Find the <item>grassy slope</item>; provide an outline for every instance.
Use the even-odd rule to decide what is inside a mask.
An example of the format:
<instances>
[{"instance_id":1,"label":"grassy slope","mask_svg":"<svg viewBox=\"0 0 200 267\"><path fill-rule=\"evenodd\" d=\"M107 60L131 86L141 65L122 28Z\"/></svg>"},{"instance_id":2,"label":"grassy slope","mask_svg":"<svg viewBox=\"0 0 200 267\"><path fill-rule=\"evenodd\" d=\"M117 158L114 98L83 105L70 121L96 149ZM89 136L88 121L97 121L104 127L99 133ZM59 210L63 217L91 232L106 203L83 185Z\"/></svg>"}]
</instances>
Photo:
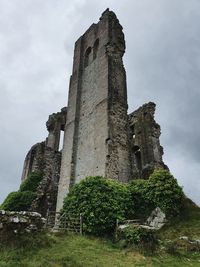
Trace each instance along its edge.
<instances>
[{"instance_id":1,"label":"grassy slope","mask_svg":"<svg viewBox=\"0 0 200 267\"><path fill-rule=\"evenodd\" d=\"M35 239L24 240L25 247L16 249L9 248L0 250L0 267L51 267L112 267L155 266L200 266L200 252L187 252L187 246L184 246L178 242L180 236L186 235L192 238L196 238L200 239L200 209L190 202L188 202L187 217L180 221L167 226L159 232L162 245L158 252L152 257L143 255L136 251L132 250L118 249L111 241L106 240L81 236L61 234L59 235L52 235L47 238L41 236L42 243L35 240ZM165 252L164 246L169 240L178 244L181 249L179 253L172 255Z\"/></svg>"},{"instance_id":2,"label":"grassy slope","mask_svg":"<svg viewBox=\"0 0 200 267\"><path fill-rule=\"evenodd\" d=\"M51 246L44 247L38 250L10 250L2 251L0 255L0 266L19 267L59 267L99 267L112 267L153 266L200 266L200 262L197 256L185 257L179 258L162 253L152 257L146 257L140 254L139 252L123 250L116 248L108 241L97 239L72 235L63 235L61 236L53 237Z\"/></svg>"},{"instance_id":3,"label":"grassy slope","mask_svg":"<svg viewBox=\"0 0 200 267\"><path fill-rule=\"evenodd\" d=\"M187 236L191 238L192 239L200 239L200 208L193 203L190 199L186 199L185 206L185 210L181 213L183 213L182 219L177 221L173 221L170 225L161 230L161 237L167 239L175 240L177 236L178 237L183 236Z\"/></svg>"}]
</instances>

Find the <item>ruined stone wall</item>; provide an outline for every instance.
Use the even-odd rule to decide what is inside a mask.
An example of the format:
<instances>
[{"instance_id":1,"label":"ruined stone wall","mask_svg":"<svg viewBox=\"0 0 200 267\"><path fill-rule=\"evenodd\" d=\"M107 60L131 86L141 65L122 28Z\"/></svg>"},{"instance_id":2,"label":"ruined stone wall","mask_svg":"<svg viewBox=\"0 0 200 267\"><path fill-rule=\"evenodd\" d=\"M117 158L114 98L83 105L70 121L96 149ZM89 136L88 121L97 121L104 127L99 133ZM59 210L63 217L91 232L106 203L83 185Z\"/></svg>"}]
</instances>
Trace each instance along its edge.
<instances>
[{"instance_id":1,"label":"ruined stone wall","mask_svg":"<svg viewBox=\"0 0 200 267\"><path fill-rule=\"evenodd\" d=\"M12 211L8 211L0 210L0 244L4 244L11 241L11 243L19 238L19 235L23 235L27 233L39 232L40 231L44 228L46 221L44 218L42 218L40 214L35 212L28 212L24 211L20 212Z\"/></svg>"},{"instance_id":2,"label":"ruined stone wall","mask_svg":"<svg viewBox=\"0 0 200 267\"><path fill-rule=\"evenodd\" d=\"M23 169L22 176L21 180L23 181L28 175L28 174L32 172L36 172L43 173L45 158L44 160L45 142L41 142L34 145L27 154L25 159Z\"/></svg>"},{"instance_id":3,"label":"ruined stone wall","mask_svg":"<svg viewBox=\"0 0 200 267\"><path fill-rule=\"evenodd\" d=\"M48 210L55 211L56 207L57 194L58 188L58 184L60 175L61 159L61 152L59 151L60 133L61 129L63 132L65 124L67 112L67 108L62 108L60 112L51 114L46 124L49 134L46 141L34 145L28 153L25 159L23 170L22 179L22 183L29 173L34 172L40 172L43 178L38 187L37 192L37 197L30 208L30 210L39 212L45 217Z\"/></svg>"},{"instance_id":4,"label":"ruined stone wall","mask_svg":"<svg viewBox=\"0 0 200 267\"><path fill-rule=\"evenodd\" d=\"M60 112L54 113L50 115L48 121L46 122L46 126L49 133L48 137L46 141L46 146L51 148L55 151L59 151L60 135L61 131L64 131L64 129L66 121L67 111L67 107L63 107Z\"/></svg>"},{"instance_id":5,"label":"ruined stone wall","mask_svg":"<svg viewBox=\"0 0 200 267\"><path fill-rule=\"evenodd\" d=\"M70 185L78 182L87 176L92 175L101 175L120 180L126 181L129 179L131 171L131 160L129 151L127 106L126 79L122 59L125 49L124 37L121 25L113 12L106 10L102 15L98 24L93 24L78 40L75 45L73 68L73 72L70 81L67 119L65 128L64 145L62 156L61 171L58 194L57 207L58 212L62 208L63 200L69 189Z\"/></svg>"},{"instance_id":6,"label":"ruined stone wall","mask_svg":"<svg viewBox=\"0 0 200 267\"><path fill-rule=\"evenodd\" d=\"M154 169L159 167L167 169L169 168L163 163L162 157L163 153L163 149L160 143L159 138L161 133L160 130L160 126L156 122L154 118L155 108L155 104L151 102L147 103L129 115L130 135L132 153L132 158L133 178L143 178L147 179Z\"/></svg>"},{"instance_id":7,"label":"ruined stone wall","mask_svg":"<svg viewBox=\"0 0 200 267\"><path fill-rule=\"evenodd\" d=\"M124 182L128 182L131 178L131 164L130 145L128 137L128 120L127 111L128 107L127 102L126 74L123 64L122 58L125 51L125 44L124 35L122 31L122 27L114 14L111 12L107 15L109 19L109 41L106 46L106 52L108 59L108 124L108 128L109 134L107 142L108 148L106 172L106 177L110 177L118 180Z\"/></svg>"},{"instance_id":8,"label":"ruined stone wall","mask_svg":"<svg viewBox=\"0 0 200 267\"><path fill-rule=\"evenodd\" d=\"M30 211L37 211L45 217L48 211L55 211L56 209L56 205L58 188L58 184L60 175L61 157L61 152L57 151L55 151L51 148L47 147L46 146L44 155L45 161L45 166L43 172L43 178L39 185L37 189L37 197L32 204Z\"/></svg>"}]
</instances>

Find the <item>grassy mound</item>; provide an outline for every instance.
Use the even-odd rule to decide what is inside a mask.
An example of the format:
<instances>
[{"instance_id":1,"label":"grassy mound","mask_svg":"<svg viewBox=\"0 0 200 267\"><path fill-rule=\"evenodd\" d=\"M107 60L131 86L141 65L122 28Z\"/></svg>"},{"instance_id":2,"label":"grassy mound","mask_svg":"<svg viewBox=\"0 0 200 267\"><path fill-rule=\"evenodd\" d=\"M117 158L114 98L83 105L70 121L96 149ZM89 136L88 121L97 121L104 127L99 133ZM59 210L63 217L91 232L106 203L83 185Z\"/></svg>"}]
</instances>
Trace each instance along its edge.
<instances>
[{"instance_id":1,"label":"grassy mound","mask_svg":"<svg viewBox=\"0 0 200 267\"><path fill-rule=\"evenodd\" d=\"M163 252L150 257L145 256L136 251L119 249L114 244L107 240L100 239L75 235L64 235L50 237L53 242L45 247L30 249L23 248L19 249L5 249L0 251L0 267L14 267L18 266L23 267L82 267L122 267L145 266L182 266L200 266L199 255L191 253L182 257L178 257Z\"/></svg>"},{"instance_id":2,"label":"grassy mound","mask_svg":"<svg viewBox=\"0 0 200 267\"><path fill-rule=\"evenodd\" d=\"M180 239L180 237L187 237L191 240L195 240L200 239L200 208L194 203L189 199L186 198L184 202L184 206L182 211L181 218L178 220L174 220L160 230L159 234L161 241L162 245L166 247L169 253L176 255L185 255L188 253L195 253L199 255L199 260L200 258L200 246L198 245L191 244L188 242ZM196 266L200 266L200 263Z\"/></svg>"},{"instance_id":3,"label":"grassy mound","mask_svg":"<svg viewBox=\"0 0 200 267\"><path fill-rule=\"evenodd\" d=\"M14 248L13 246L5 247L1 247L0 254L0 267L13 267L17 266L24 267L94 267L122 267L145 266L162 267L177 266L200 266L200 253L195 250L188 250L189 247L178 244L179 237L185 235L195 239L200 239L200 208L195 205L191 200L185 199L185 208L182 214L182 218L178 221L174 221L167 225L158 233L160 241L159 248L153 256L146 256L133 249L121 249L118 244L106 239L95 238L84 236L61 234L48 234L44 235L27 237ZM169 242L177 242L176 252L174 249L173 251L173 244L170 251Z\"/></svg>"}]
</instances>

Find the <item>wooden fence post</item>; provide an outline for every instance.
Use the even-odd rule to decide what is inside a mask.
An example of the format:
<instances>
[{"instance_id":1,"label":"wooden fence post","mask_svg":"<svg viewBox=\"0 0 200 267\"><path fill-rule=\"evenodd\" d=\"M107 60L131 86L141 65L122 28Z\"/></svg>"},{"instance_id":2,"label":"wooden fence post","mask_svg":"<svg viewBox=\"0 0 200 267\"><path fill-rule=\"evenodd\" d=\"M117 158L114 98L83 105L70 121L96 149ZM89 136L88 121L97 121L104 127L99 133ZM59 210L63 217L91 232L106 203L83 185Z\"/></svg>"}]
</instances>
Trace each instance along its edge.
<instances>
[{"instance_id":1,"label":"wooden fence post","mask_svg":"<svg viewBox=\"0 0 200 267\"><path fill-rule=\"evenodd\" d=\"M83 227L82 215L81 213L80 216L80 235L84 234L83 233L83 228L82 225Z\"/></svg>"},{"instance_id":2,"label":"wooden fence post","mask_svg":"<svg viewBox=\"0 0 200 267\"><path fill-rule=\"evenodd\" d=\"M118 218L117 220L116 218L116 222L115 235L115 239L117 239L117 233L119 222Z\"/></svg>"}]
</instances>

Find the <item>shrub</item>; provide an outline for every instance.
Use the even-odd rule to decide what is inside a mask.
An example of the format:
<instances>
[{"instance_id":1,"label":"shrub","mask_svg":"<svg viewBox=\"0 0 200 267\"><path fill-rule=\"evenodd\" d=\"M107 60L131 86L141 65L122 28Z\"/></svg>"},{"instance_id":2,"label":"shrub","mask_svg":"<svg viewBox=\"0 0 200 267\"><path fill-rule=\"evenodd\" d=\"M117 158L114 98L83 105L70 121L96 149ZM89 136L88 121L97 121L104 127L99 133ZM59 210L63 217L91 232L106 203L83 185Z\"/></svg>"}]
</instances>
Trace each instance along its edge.
<instances>
[{"instance_id":1,"label":"shrub","mask_svg":"<svg viewBox=\"0 0 200 267\"><path fill-rule=\"evenodd\" d=\"M133 181L132 181L129 186L130 194L131 198L131 202L133 206L134 207L130 210L132 213L133 214L129 214L130 219L132 217L143 220L147 218L155 207L155 205L152 201L147 198L147 180L138 179Z\"/></svg>"},{"instance_id":2,"label":"shrub","mask_svg":"<svg viewBox=\"0 0 200 267\"><path fill-rule=\"evenodd\" d=\"M163 169L159 169L155 171L154 171L147 182L147 189L146 193L147 198L157 206L159 207L166 213L167 217L171 217L179 215L183 204L184 195L182 189L178 184L176 179L167 171Z\"/></svg>"},{"instance_id":3,"label":"shrub","mask_svg":"<svg viewBox=\"0 0 200 267\"><path fill-rule=\"evenodd\" d=\"M23 182L20 187L19 191L29 191L36 192L37 190L37 188L39 184L42 179L42 177L41 173L35 172L31 172Z\"/></svg>"},{"instance_id":4,"label":"shrub","mask_svg":"<svg viewBox=\"0 0 200 267\"><path fill-rule=\"evenodd\" d=\"M141 252L148 253L153 253L155 250L158 243L158 239L154 231L135 225L131 225L127 227L118 231L118 236L117 234L118 241L123 241L124 246L127 247L137 247Z\"/></svg>"},{"instance_id":5,"label":"shrub","mask_svg":"<svg viewBox=\"0 0 200 267\"><path fill-rule=\"evenodd\" d=\"M116 219L120 220L125 219L128 208L129 210L130 198L129 193L128 186L113 180L97 176L98 177L88 177L72 187L69 193L64 200L64 204L62 212L69 214L77 215L81 213L83 217L84 227L85 232L100 236L110 234L114 231L116 223Z\"/></svg>"},{"instance_id":6,"label":"shrub","mask_svg":"<svg viewBox=\"0 0 200 267\"><path fill-rule=\"evenodd\" d=\"M1 209L9 211L25 211L29 210L30 206L31 206L32 202L36 197L36 192L26 191L21 192L19 191L17 192L11 192L6 198L0 207Z\"/></svg>"},{"instance_id":7,"label":"shrub","mask_svg":"<svg viewBox=\"0 0 200 267\"><path fill-rule=\"evenodd\" d=\"M36 194L37 188L39 184L42 179L42 175L41 174L36 172L31 172L23 182L20 187L19 191L15 192L11 192L6 198L0 207L2 209L10 211L28 211L33 201L36 197Z\"/></svg>"}]
</instances>

